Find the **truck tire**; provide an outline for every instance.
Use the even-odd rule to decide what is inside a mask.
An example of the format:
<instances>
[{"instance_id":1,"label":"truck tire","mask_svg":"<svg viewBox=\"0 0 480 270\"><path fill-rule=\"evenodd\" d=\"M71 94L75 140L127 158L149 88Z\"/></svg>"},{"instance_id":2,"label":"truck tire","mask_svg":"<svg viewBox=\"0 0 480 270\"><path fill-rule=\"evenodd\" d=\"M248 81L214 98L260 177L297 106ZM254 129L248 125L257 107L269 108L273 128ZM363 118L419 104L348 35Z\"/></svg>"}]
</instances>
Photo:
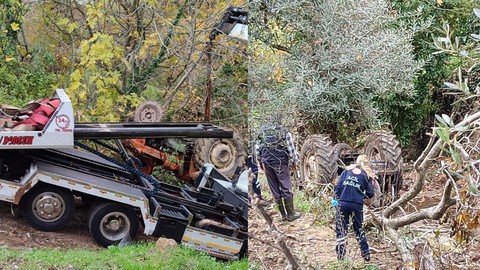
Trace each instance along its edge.
<instances>
[{"instance_id":1,"label":"truck tire","mask_svg":"<svg viewBox=\"0 0 480 270\"><path fill-rule=\"evenodd\" d=\"M338 167L337 158L332 142L328 136L315 134L308 136L302 146L300 153L300 171L302 182L301 184L308 195L316 192L320 189L320 184L328 184L332 183L336 175Z\"/></svg>"},{"instance_id":2,"label":"truck tire","mask_svg":"<svg viewBox=\"0 0 480 270\"><path fill-rule=\"evenodd\" d=\"M228 178L232 180L245 164L246 156L245 148L243 142L235 132L233 138L224 138L222 139L208 138L197 139L195 142L193 159L198 169L206 163L210 163L221 173Z\"/></svg>"},{"instance_id":3,"label":"truck tire","mask_svg":"<svg viewBox=\"0 0 480 270\"><path fill-rule=\"evenodd\" d=\"M34 188L25 195L20 204L23 216L33 228L44 231L56 231L64 228L68 223L72 217L75 211L75 204L73 195L69 190L55 186L43 185Z\"/></svg>"},{"instance_id":4,"label":"truck tire","mask_svg":"<svg viewBox=\"0 0 480 270\"><path fill-rule=\"evenodd\" d=\"M134 239L138 231L139 225L139 219L133 208L123 204L112 202L101 202L94 207L90 213L88 222L90 234L97 243L104 247L107 247L111 245L118 244L124 239Z\"/></svg>"},{"instance_id":5,"label":"truck tire","mask_svg":"<svg viewBox=\"0 0 480 270\"><path fill-rule=\"evenodd\" d=\"M395 135L387 131L377 131L370 134L366 137L364 152L371 161L386 161L385 169L394 172L387 174L382 174L381 168L377 168L379 179L380 188L383 195L383 205L384 205L394 200L398 195L403 183L402 170L403 163L402 154L399 141L396 139Z\"/></svg>"}]
</instances>

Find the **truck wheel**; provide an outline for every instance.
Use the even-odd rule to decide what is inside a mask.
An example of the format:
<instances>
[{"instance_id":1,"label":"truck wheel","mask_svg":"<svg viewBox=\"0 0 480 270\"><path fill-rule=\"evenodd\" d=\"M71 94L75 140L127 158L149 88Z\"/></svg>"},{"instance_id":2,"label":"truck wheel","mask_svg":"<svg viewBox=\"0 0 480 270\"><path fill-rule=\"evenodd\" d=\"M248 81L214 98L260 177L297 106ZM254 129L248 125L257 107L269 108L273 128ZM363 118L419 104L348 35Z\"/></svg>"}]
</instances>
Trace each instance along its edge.
<instances>
[{"instance_id":1,"label":"truck wheel","mask_svg":"<svg viewBox=\"0 0 480 270\"><path fill-rule=\"evenodd\" d=\"M21 202L22 213L27 221L33 228L44 231L56 231L62 229L67 225L74 213L75 209L75 204L73 196L69 190L53 186L44 185L33 189L27 193Z\"/></svg>"},{"instance_id":2,"label":"truck wheel","mask_svg":"<svg viewBox=\"0 0 480 270\"><path fill-rule=\"evenodd\" d=\"M377 131L367 136L364 151L370 161L383 161L387 163L383 166L376 166L373 163L372 167L376 170L379 177L379 182L381 191L384 197L383 200L383 205L392 201L397 197L401 188L403 183L402 170L403 160L402 158L400 144L395 135L387 131Z\"/></svg>"},{"instance_id":3,"label":"truck wheel","mask_svg":"<svg viewBox=\"0 0 480 270\"><path fill-rule=\"evenodd\" d=\"M245 164L246 154L244 145L242 141L235 132L233 138L221 139L207 138L197 139L194 148L194 154L193 158L198 169L204 164L208 163L212 164L218 171L228 178L233 179L238 168L242 168Z\"/></svg>"},{"instance_id":4,"label":"truck wheel","mask_svg":"<svg viewBox=\"0 0 480 270\"><path fill-rule=\"evenodd\" d=\"M133 239L137 235L139 224L139 219L132 207L123 204L112 202L103 202L96 205L90 213L88 222L91 235L97 243L104 247L116 244L119 244L122 239L127 238Z\"/></svg>"},{"instance_id":5,"label":"truck wheel","mask_svg":"<svg viewBox=\"0 0 480 270\"><path fill-rule=\"evenodd\" d=\"M308 195L314 193L320 189L320 185L332 183L337 171L338 166L337 161L337 156L332 145L332 142L328 136L315 134L307 137L300 151L300 171L302 182L301 184Z\"/></svg>"}]
</instances>

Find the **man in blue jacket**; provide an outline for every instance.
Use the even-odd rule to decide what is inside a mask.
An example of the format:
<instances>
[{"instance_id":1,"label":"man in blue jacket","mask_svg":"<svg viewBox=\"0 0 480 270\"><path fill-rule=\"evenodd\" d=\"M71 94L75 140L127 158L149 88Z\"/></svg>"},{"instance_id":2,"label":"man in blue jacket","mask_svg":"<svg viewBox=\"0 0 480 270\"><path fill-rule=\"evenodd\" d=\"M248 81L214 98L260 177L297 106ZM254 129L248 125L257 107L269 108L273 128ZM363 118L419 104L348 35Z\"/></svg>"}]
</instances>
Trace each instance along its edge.
<instances>
[{"instance_id":1,"label":"man in blue jacket","mask_svg":"<svg viewBox=\"0 0 480 270\"><path fill-rule=\"evenodd\" d=\"M347 238L348 227L350 218L353 217L353 225L355 236L360 246L362 256L366 262L370 261L370 253L369 248L363 227L363 209L364 199L368 199L374 197L374 190L371 183L375 177L373 170L368 165L368 158L364 155L360 155L357 159L356 163L349 166L342 173L339 180L335 186L335 197L338 201L338 205L336 219L336 233L337 243L336 247L337 259L341 260L344 259L346 252L345 246Z\"/></svg>"}]
</instances>

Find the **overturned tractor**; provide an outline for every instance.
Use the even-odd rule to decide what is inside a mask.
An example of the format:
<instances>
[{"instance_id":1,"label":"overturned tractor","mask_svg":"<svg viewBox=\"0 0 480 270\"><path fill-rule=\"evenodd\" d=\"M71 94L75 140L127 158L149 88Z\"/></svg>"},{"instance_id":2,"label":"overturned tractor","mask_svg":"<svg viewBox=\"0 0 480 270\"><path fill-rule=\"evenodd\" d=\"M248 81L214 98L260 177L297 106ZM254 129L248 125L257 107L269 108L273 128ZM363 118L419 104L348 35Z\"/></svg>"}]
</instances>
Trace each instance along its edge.
<instances>
[{"instance_id":1,"label":"overturned tractor","mask_svg":"<svg viewBox=\"0 0 480 270\"><path fill-rule=\"evenodd\" d=\"M332 189L336 179L346 167L354 162L360 153L355 152L348 144L344 143L333 144L332 140L326 135L315 134L307 137L301 149L300 156L300 171L301 177L299 186L304 189L307 195L313 196L321 192L325 192ZM377 175L377 181L375 185L376 196L373 202L373 206L377 207L385 205L394 200L398 195L403 183L402 172L403 159L402 161L400 144L394 135L387 131L376 131L369 134L366 138L363 154L367 155L370 161L370 165Z\"/></svg>"},{"instance_id":2,"label":"overturned tractor","mask_svg":"<svg viewBox=\"0 0 480 270\"><path fill-rule=\"evenodd\" d=\"M150 175L156 166L160 166L165 169L172 172L180 179L192 182L197 176L201 167L207 163L212 164L221 173L229 179L235 179L243 168L246 158L246 151L242 140L235 132L231 138L190 138L187 133L185 138L153 138L131 139L123 140L125 147L135 155L141 162L141 168L143 172ZM153 123L162 121L164 113L161 105L155 102L148 101L141 104L135 112L135 116L134 121L144 123L152 122ZM175 129L175 123L171 123L172 129Z\"/></svg>"}]
</instances>

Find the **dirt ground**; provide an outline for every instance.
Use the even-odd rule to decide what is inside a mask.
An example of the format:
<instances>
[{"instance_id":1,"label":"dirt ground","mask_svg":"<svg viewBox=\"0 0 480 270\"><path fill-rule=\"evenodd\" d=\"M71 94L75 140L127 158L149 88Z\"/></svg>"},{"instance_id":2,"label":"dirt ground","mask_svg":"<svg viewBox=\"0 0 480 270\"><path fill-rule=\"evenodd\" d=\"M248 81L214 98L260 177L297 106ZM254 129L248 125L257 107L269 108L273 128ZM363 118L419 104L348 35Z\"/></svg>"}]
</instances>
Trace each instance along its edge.
<instances>
[{"instance_id":1,"label":"dirt ground","mask_svg":"<svg viewBox=\"0 0 480 270\"><path fill-rule=\"evenodd\" d=\"M295 256L301 264L301 269L326 269L335 264L336 258L335 248L336 240L333 220L327 225L317 225L314 214L308 213L304 213L301 218L293 222L282 222L279 218L277 213L274 222L280 231L286 234L287 244ZM266 225L262 218L253 211L249 211L249 230L253 231L257 239L251 239L249 242L249 259L256 262L260 269L285 269L287 262L284 258L283 254L277 249L265 243L266 242L274 243L273 239L266 229ZM373 231L368 231L367 237L372 248L372 259L371 263L380 267L380 269L395 269L401 266L401 262L398 258L398 253L386 244L374 239L378 239ZM365 265L361 256L359 248L352 233L348 235L347 250L347 257L354 262L356 266L362 269Z\"/></svg>"},{"instance_id":2,"label":"dirt ground","mask_svg":"<svg viewBox=\"0 0 480 270\"><path fill-rule=\"evenodd\" d=\"M320 225L313 213L304 213L301 218L293 222L281 222L278 212L274 209L269 209L274 212L275 222L281 232L287 235L287 244L292 252L301 264L301 269L334 269L336 260L335 245L335 227L333 219L324 221L325 225ZM439 247L438 252L445 253L440 256L448 266L452 261L457 266L448 269L479 269L480 256L476 255L480 248L477 241L473 241L467 246L456 245L449 235L449 224L436 221L414 223L409 227L411 231L423 233L424 239L431 239L430 245ZM254 262L259 269L285 269L287 262L279 249L268 243L276 243L267 229L267 225L261 216L254 211L249 211L249 231L256 236L249 241L249 260ZM369 228L367 232L367 238L371 248L372 256L371 264L381 269L402 269L403 265L401 258L394 245L375 228ZM438 175L434 175L425 185L424 190L412 202L412 208L423 208L433 206L439 201L446 179ZM347 257L355 263L354 269L369 269L363 262L360 251L353 234L349 232L347 247ZM412 187L415 175L411 173L406 174L402 193ZM436 238L431 236L435 230L443 232ZM368 217L368 211L365 212Z\"/></svg>"},{"instance_id":3,"label":"dirt ground","mask_svg":"<svg viewBox=\"0 0 480 270\"><path fill-rule=\"evenodd\" d=\"M0 246L4 247L29 249L38 248L80 249L103 249L91 237L89 233L87 218L87 208L80 204L77 204L75 216L63 230L56 232L45 232L34 229L21 217L13 217L10 204L5 202L0 202ZM155 241L155 238L146 236L140 230L135 241Z\"/></svg>"}]
</instances>

